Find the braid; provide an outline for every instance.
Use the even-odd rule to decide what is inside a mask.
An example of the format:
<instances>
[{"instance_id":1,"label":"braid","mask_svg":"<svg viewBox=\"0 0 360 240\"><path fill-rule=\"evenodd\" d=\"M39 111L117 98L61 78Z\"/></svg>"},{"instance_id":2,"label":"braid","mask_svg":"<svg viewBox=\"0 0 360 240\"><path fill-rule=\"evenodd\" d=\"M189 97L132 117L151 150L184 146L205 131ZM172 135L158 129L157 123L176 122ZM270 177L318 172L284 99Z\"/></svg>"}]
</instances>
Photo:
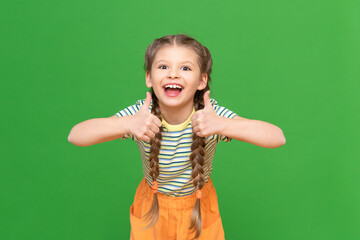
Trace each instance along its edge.
<instances>
[{"instance_id":1,"label":"braid","mask_svg":"<svg viewBox=\"0 0 360 240\"><path fill-rule=\"evenodd\" d=\"M205 150L204 152L205 144L205 137L200 137L193 132L193 141L191 147L191 151L190 158L192 169L193 169L191 175L196 190L201 190L205 184L205 180L203 167L205 158ZM200 236L202 227L201 213L200 204L200 199L198 198L195 203L195 205L192 212L190 225L190 229L194 228L193 232L196 231L194 239L198 238ZM204 108L203 92L206 90L201 90L203 91L198 91L194 99L194 107L196 111Z\"/></svg>"},{"instance_id":2,"label":"braid","mask_svg":"<svg viewBox=\"0 0 360 240\"><path fill-rule=\"evenodd\" d=\"M162 131L163 129L161 125L159 132L155 135L155 137L150 140L150 154L149 158L150 166L149 174L152 178L153 182L156 181L156 180L159 175L159 158L158 158L161 146L162 135ZM150 224L143 230L145 230L153 226L157 221L159 214L159 206L157 194L158 193L154 192L154 196L151 208L149 210L144 216L146 218L146 222L151 220ZM151 112L153 114L161 120L160 109L155 93L152 91L153 106Z\"/></svg>"}]
</instances>

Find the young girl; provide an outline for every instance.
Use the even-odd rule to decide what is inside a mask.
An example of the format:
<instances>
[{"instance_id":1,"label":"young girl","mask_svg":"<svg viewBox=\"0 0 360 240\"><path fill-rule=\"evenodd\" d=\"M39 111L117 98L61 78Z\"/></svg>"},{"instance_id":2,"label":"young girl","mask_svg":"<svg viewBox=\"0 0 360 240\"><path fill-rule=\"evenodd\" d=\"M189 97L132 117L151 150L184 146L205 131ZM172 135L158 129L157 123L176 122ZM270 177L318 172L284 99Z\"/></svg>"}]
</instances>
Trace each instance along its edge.
<instances>
[{"instance_id":1,"label":"young girl","mask_svg":"<svg viewBox=\"0 0 360 240\"><path fill-rule=\"evenodd\" d=\"M131 225L130 240L162 240L169 239L186 240L190 239L217 240L225 239L216 192L210 177L212 169L212 162L216 145L221 141L230 142L233 138L265 147L278 147L286 143L281 129L269 123L242 118L227 108L220 106L213 98L209 98L212 66L212 59L209 50L195 39L183 34L165 36L155 40L148 46L145 55L146 86L150 88L151 95L146 92L146 99L139 100L133 105L127 107L108 118L91 119L79 124L70 131L69 141L80 146L87 146L120 138L125 139L129 138L137 142L141 154L144 176L136 191L134 201L130 209L130 221Z\"/></svg>"}]
</instances>

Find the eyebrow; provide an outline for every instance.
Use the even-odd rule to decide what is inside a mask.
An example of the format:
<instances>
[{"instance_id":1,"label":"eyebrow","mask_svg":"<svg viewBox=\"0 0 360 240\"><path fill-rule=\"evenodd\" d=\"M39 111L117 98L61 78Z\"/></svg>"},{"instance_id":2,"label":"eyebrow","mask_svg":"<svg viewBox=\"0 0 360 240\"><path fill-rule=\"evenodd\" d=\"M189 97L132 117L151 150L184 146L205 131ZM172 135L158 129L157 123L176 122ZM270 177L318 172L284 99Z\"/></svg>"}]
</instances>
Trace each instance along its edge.
<instances>
[{"instance_id":1,"label":"eyebrow","mask_svg":"<svg viewBox=\"0 0 360 240\"><path fill-rule=\"evenodd\" d=\"M195 65L190 61L184 61L179 63L190 63L191 65ZM156 62L154 63L157 64L159 62L163 62L161 61L166 62L168 61L164 60L161 59Z\"/></svg>"}]
</instances>

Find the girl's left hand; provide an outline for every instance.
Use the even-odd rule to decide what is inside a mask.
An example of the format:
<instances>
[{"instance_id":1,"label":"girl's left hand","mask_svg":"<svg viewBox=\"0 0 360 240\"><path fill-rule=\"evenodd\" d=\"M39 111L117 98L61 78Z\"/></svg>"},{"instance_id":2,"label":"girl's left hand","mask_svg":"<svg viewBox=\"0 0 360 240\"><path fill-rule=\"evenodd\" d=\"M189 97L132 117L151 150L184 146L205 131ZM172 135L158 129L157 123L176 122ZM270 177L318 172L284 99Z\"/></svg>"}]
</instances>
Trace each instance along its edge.
<instances>
[{"instance_id":1,"label":"girl's left hand","mask_svg":"<svg viewBox=\"0 0 360 240\"><path fill-rule=\"evenodd\" d=\"M204 93L204 97L203 97L205 105L203 109L197 111L192 115L191 120L191 125L195 134L201 137L205 137L216 134L221 134L222 128L222 122L221 118L215 111L211 103L210 104L210 100L209 96L210 92L209 90Z\"/></svg>"}]
</instances>

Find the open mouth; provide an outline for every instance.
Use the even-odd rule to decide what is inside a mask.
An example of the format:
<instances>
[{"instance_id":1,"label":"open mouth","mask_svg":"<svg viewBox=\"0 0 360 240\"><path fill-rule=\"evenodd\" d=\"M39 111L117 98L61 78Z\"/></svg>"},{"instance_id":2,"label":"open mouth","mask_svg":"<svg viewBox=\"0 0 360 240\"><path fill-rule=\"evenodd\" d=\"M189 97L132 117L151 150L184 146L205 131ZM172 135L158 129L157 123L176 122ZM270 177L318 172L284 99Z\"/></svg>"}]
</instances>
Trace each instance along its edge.
<instances>
[{"instance_id":1,"label":"open mouth","mask_svg":"<svg viewBox=\"0 0 360 240\"><path fill-rule=\"evenodd\" d=\"M183 88L182 86L175 84L168 84L164 86L164 90L166 95L171 97L175 97L179 95L182 92Z\"/></svg>"}]
</instances>

